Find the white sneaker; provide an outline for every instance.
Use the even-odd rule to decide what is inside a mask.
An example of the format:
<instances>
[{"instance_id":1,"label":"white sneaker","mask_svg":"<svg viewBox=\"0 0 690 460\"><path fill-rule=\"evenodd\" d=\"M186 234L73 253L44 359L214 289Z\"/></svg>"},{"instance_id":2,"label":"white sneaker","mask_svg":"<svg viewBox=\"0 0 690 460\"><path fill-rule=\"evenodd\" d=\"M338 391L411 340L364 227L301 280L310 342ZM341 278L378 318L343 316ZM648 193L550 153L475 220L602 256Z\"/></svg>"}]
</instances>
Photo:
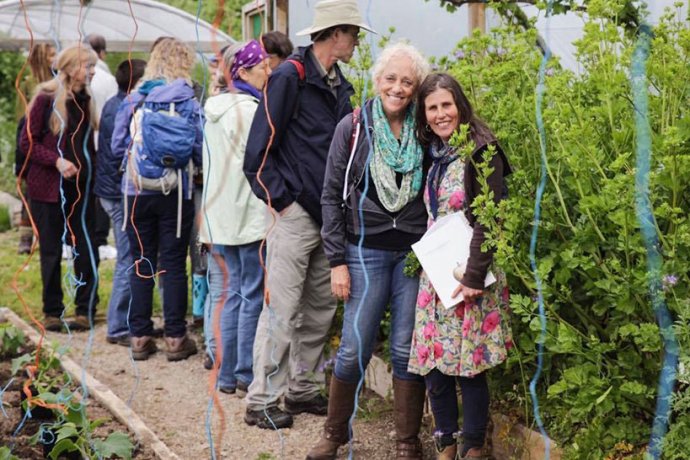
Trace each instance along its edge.
<instances>
[{"instance_id":1,"label":"white sneaker","mask_svg":"<svg viewBox=\"0 0 690 460\"><path fill-rule=\"evenodd\" d=\"M102 245L104 246L99 246L98 251L99 249L99 256L100 260L116 259L117 257L117 252L116 248L110 245Z\"/></svg>"}]
</instances>

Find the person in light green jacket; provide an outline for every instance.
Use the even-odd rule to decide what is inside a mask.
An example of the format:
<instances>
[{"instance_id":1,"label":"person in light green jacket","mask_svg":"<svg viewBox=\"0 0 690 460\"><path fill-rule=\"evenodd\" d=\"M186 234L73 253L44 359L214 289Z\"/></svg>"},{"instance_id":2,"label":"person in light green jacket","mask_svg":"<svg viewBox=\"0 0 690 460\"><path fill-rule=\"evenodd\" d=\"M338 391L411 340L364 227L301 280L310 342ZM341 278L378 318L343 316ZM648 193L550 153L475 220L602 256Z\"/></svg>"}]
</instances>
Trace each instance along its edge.
<instances>
[{"instance_id":1,"label":"person in light green jacket","mask_svg":"<svg viewBox=\"0 0 690 460\"><path fill-rule=\"evenodd\" d=\"M200 214L200 240L211 249L209 257L209 290L210 298L204 322L208 356L212 360L221 358L218 388L225 393L237 393L242 398L253 378L252 367L252 352L257 323L263 304L263 268L260 261L263 256L262 241L266 233L269 213L266 205L253 194L249 183L243 173L244 154L252 119L257 108L261 91L271 72L266 55L257 41L253 40L244 44L231 47L224 52L221 64L222 75L219 79L219 93L208 100L204 107L206 119L203 162L204 180L204 192ZM216 331L219 322L222 353L218 354Z\"/></svg>"}]
</instances>

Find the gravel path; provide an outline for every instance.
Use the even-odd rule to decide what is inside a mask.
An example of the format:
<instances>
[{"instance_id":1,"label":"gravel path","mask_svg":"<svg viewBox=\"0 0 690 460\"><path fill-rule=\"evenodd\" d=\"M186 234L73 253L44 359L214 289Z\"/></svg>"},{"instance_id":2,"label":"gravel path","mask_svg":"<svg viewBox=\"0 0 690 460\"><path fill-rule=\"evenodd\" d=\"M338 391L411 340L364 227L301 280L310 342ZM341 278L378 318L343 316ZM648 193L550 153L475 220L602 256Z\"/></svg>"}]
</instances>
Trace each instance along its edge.
<instances>
[{"instance_id":1,"label":"gravel path","mask_svg":"<svg viewBox=\"0 0 690 460\"><path fill-rule=\"evenodd\" d=\"M164 353L159 352L146 361L131 362L127 348L105 343L105 324L98 324L95 329L89 360L84 361L84 353L89 337L89 333L74 333L71 339L65 335L50 333L48 339L70 344L70 356L84 367L96 378L105 384L124 401L131 400L131 406L164 443L182 459L195 459L212 458L206 421L209 404L208 390L210 373L203 368L203 354L199 353L187 360L171 363L166 360ZM242 420L245 409L245 403L235 396L218 393L218 399L224 413L226 427L222 433L221 458L243 460L302 459L321 434L324 417L307 414L297 416L293 427L276 432L247 426ZM372 459L394 459L393 423L391 405L377 396L366 396L360 405L368 408L359 415L354 426L353 458ZM427 419L424 429L426 458L434 458ZM218 410L213 407L213 441L216 445L220 434ZM348 458L348 449L342 446L339 458ZM162 350L164 344L161 338L158 344ZM201 343L200 337L196 336L197 344Z\"/></svg>"}]
</instances>

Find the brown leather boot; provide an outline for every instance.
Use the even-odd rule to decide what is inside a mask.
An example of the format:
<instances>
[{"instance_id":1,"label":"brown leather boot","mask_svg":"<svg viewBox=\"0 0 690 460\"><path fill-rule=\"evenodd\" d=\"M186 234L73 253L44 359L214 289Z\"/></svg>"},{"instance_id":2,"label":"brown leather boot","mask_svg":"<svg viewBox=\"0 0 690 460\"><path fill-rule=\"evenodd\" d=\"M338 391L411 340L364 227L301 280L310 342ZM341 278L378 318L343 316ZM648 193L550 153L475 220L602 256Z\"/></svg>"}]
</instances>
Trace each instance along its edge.
<instances>
[{"instance_id":1,"label":"brown leather boot","mask_svg":"<svg viewBox=\"0 0 690 460\"><path fill-rule=\"evenodd\" d=\"M306 460L332 460L336 458L338 448L349 441L349 430L348 423L354 408L354 401L357 383L348 383L340 380L332 376L330 384L327 418L324 425L324 431L320 439L314 447L308 453Z\"/></svg>"},{"instance_id":2,"label":"brown leather boot","mask_svg":"<svg viewBox=\"0 0 690 460\"><path fill-rule=\"evenodd\" d=\"M420 430L425 398L425 384L422 382L393 378L394 400L394 418L396 433L396 459L401 460L423 460L423 451L418 435Z\"/></svg>"},{"instance_id":3,"label":"brown leather boot","mask_svg":"<svg viewBox=\"0 0 690 460\"><path fill-rule=\"evenodd\" d=\"M147 360L149 356L157 351L157 347L153 338L149 336L142 336L140 337L131 337L131 344L132 358L135 360Z\"/></svg>"},{"instance_id":4,"label":"brown leather boot","mask_svg":"<svg viewBox=\"0 0 690 460\"><path fill-rule=\"evenodd\" d=\"M188 357L197 353L197 348L194 341L186 335L179 337L165 337L165 341L167 346L165 353L168 361L177 361L187 359Z\"/></svg>"},{"instance_id":5,"label":"brown leather boot","mask_svg":"<svg viewBox=\"0 0 690 460\"><path fill-rule=\"evenodd\" d=\"M457 450L457 444L452 444L454 445L444 447L443 449L438 451L437 460L456 460Z\"/></svg>"}]
</instances>

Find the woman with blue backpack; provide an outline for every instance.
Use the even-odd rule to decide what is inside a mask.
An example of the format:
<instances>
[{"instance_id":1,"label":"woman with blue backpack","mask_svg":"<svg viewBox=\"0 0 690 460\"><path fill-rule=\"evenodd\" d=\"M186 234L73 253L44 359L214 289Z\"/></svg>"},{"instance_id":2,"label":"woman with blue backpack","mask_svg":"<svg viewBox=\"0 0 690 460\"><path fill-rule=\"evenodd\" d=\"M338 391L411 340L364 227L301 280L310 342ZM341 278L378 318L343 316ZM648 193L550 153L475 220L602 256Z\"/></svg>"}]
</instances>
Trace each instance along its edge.
<instances>
[{"instance_id":1,"label":"woman with blue backpack","mask_svg":"<svg viewBox=\"0 0 690 460\"><path fill-rule=\"evenodd\" d=\"M205 193L201 211L201 240L212 246L209 261L210 310L223 309L210 317L209 322L214 322L215 317L219 318L222 348L218 387L222 392L243 397L253 379L252 364L252 352L259 316L263 307L264 273L259 258L265 256L261 246L265 236L268 211L266 205L253 194L249 183L243 173L244 154L254 113L257 109L262 90L271 72L266 54L255 39L247 43L231 47L224 52L221 64L222 75L218 78L219 92L205 103L206 123L205 127L204 174ZM216 360L219 355L211 348L208 352ZM227 280L222 273L226 270Z\"/></svg>"},{"instance_id":2,"label":"woman with blue backpack","mask_svg":"<svg viewBox=\"0 0 690 460\"><path fill-rule=\"evenodd\" d=\"M125 220L135 267L130 271L131 303L129 318L132 353L134 360L144 360L157 351L151 317L155 276L159 277L163 290L164 329L167 360L174 361L185 359L197 352L196 343L187 336L185 319L188 303L188 288L186 270L187 253L194 216L191 175L194 165L200 165L202 149L201 107L194 96L190 75L194 62L194 51L184 43L172 37L160 40L153 49L141 82L131 96L124 100L116 117L111 146L113 154L122 156L124 169L122 188L125 197Z\"/></svg>"}]
</instances>

